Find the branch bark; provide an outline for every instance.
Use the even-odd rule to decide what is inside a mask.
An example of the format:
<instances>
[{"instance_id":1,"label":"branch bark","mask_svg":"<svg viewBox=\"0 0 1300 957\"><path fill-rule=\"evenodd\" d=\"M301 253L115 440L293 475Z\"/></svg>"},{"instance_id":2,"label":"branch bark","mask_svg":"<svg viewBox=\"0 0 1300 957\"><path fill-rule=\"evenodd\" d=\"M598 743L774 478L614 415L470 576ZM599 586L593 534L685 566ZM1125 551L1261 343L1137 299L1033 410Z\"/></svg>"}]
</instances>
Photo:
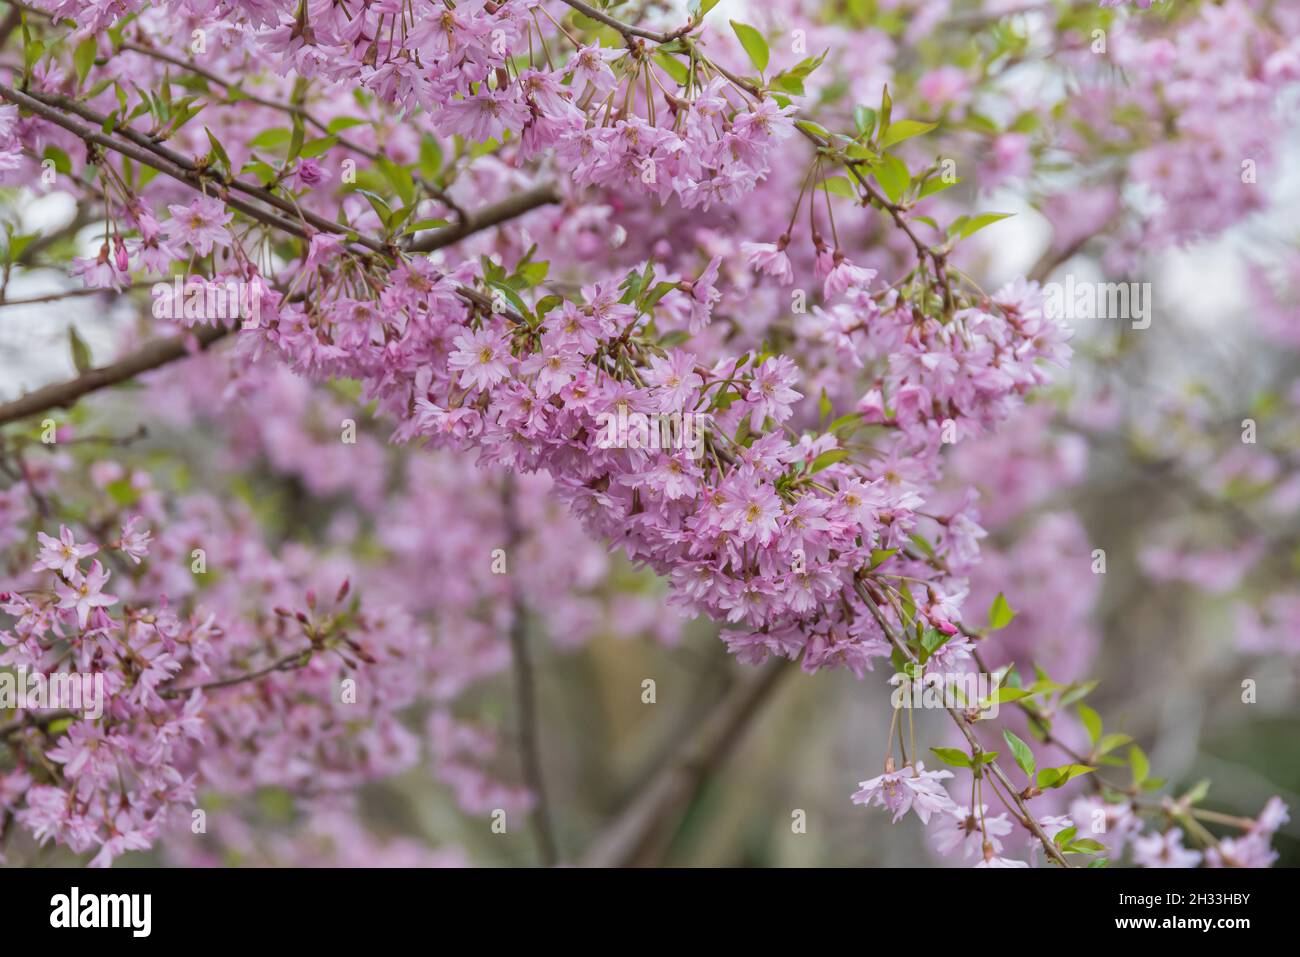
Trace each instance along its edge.
<instances>
[{"instance_id":1,"label":"branch bark","mask_svg":"<svg viewBox=\"0 0 1300 957\"><path fill-rule=\"evenodd\" d=\"M107 366L91 370L74 379L40 388L0 407L0 426L54 408L67 408L88 393L123 382L143 373L176 360L205 350L230 333L231 329L220 327L205 327L195 334L192 344L189 336L179 336L154 340L123 359Z\"/></svg>"},{"instance_id":2,"label":"branch bark","mask_svg":"<svg viewBox=\"0 0 1300 957\"><path fill-rule=\"evenodd\" d=\"M528 817L537 845L539 860L543 867L554 867L559 860L541 761L539 724L534 669L527 638L527 610L517 578L511 578L510 597L512 608L512 620L509 632L515 699L515 718L523 778L534 798L534 805ZM517 567L522 531L515 508L515 481L513 473L506 473L501 492L503 521L505 527L507 561Z\"/></svg>"}]
</instances>

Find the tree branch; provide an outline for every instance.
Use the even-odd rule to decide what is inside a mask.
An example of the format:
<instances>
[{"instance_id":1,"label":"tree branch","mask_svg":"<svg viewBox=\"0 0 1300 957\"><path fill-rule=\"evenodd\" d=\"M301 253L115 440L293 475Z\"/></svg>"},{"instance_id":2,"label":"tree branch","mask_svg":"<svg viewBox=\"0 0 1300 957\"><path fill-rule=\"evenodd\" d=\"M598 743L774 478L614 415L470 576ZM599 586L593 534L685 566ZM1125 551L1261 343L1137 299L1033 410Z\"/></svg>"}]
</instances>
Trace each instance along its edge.
<instances>
[{"instance_id":1,"label":"tree branch","mask_svg":"<svg viewBox=\"0 0 1300 957\"><path fill-rule=\"evenodd\" d=\"M668 762L590 845L579 863L586 867L621 867L633 864L665 823L680 812L710 773L726 760L753 719L785 678L797 672L797 668L785 662L776 661L755 672L747 672L718 704L694 733L672 756Z\"/></svg>"},{"instance_id":2,"label":"tree branch","mask_svg":"<svg viewBox=\"0 0 1300 957\"><path fill-rule=\"evenodd\" d=\"M206 348L227 335L230 329L209 327L196 332L197 350L190 349L186 336L157 339L116 363L86 373L72 380L49 385L0 406L0 426L52 408L69 407L85 394L128 380L137 375ZM97 115L64 98L24 93L0 84L0 96L71 132L87 141L130 157L203 193L206 177L193 168L188 169L168 156L173 153L137 131L130 131L134 141L123 142L62 115L60 108L70 109L93 120ZM413 245L411 252L429 252L456 242L476 232L496 226L533 209L560 200L557 188L547 183L478 210L456 225L436 232ZM297 223L228 194L221 197L226 204L262 222L305 240L308 233ZM466 301L478 307L491 309L491 300L467 286L458 290ZM348 232L347 228L307 213L303 216L309 222L317 221L331 232ZM378 241L362 236L362 244L389 257L392 249ZM230 183L259 198L268 191L245 184ZM192 167L193 163L173 154Z\"/></svg>"},{"instance_id":3,"label":"tree branch","mask_svg":"<svg viewBox=\"0 0 1300 957\"><path fill-rule=\"evenodd\" d=\"M154 340L120 361L101 368L91 370L74 379L46 386L0 406L0 426L54 408L67 408L88 393L117 384L173 361L205 350L228 334L232 330L221 327L206 327L196 332L193 338L196 348L191 346L189 336L178 336Z\"/></svg>"},{"instance_id":4,"label":"tree branch","mask_svg":"<svg viewBox=\"0 0 1300 957\"><path fill-rule=\"evenodd\" d=\"M512 623L509 631L515 699L515 717L523 777L535 800L529 818L542 866L553 867L559 862L541 761L539 735L539 721L533 665L527 641L527 610L518 580L511 577ZM503 520L506 532L507 561L518 567L519 550L522 534L515 508L515 482L513 473L506 473L501 492Z\"/></svg>"}]
</instances>

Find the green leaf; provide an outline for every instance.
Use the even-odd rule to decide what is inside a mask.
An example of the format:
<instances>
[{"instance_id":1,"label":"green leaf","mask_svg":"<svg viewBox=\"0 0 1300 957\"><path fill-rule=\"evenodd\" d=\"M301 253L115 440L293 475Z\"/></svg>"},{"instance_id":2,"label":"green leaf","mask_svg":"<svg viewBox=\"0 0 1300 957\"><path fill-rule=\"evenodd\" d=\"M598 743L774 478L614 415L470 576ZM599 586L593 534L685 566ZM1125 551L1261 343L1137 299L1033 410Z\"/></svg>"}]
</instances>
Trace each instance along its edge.
<instances>
[{"instance_id":1,"label":"green leaf","mask_svg":"<svg viewBox=\"0 0 1300 957\"><path fill-rule=\"evenodd\" d=\"M1034 779L1036 767L1036 760L1031 750L1027 744L1012 732L1004 729L1003 735L1011 749L1014 758L1017 764L1029 778Z\"/></svg>"},{"instance_id":2,"label":"green leaf","mask_svg":"<svg viewBox=\"0 0 1300 957\"><path fill-rule=\"evenodd\" d=\"M871 561L870 568L874 570L899 551L898 547L889 549L873 549L871 553Z\"/></svg>"},{"instance_id":3,"label":"green leaf","mask_svg":"<svg viewBox=\"0 0 1300 957\"><path fill-rule=\"evenodd\" d=\"M806 91L802 78L788 74L783 72L772 79L772 85L789 94L800 96L806 95Z\"/></svg>"},{"instance_id":4,"label":"green leaf","mask_svg":"<svg viewBox=\"0 0 1300 957\"><path fill-rule=\"evenodd\" d=\"M884 131L878 145L882 150L903 141L926 133L936 128L938 124L907 119L903 119L893 123Z\"/></svg>"},{"instance_id":5,"label":"green leaf","mask_svg":"<svg viewBox=\"0 0 1300 957\"><path fill-rule=\"evenodd\" d=\"M254 173L265 187L276 180L278 174L276 170L268 164L259 160L251 160L239 171L242 173Z\"/></svg>"},{"instance_id":6,"label":"green leaf","mask_svg":"<svg viewBox=\"0 0 1300 957\"><path fill-rule=\"evenodd\" d=\"M94 63L97 51L97 37L93 34L79 44L75 49L73 59L79 86L84 83L89 72Z\"/></svg>"},{"instance_id":7,"label":"green leaf","mask_svg":"<svg viewBox=\"0 0 1300 957\"><path fill-rule=\"evenodd\" d=\"M326 124L327 131L332 134L341 132L343 130L368 123L369 121L359 118L343 116L334 118Z\"/></svg>"},{"instance_id":8,"label":"green leaf","mask_svg":"<svg viewBox=\"0 0 1300 957\"><path fill-rule=\"evenodd\" d=\"M1149 760L1141 748L1134 744L1129 751L1129 762L1132 768L1134 784L1140 786L1149 778L1150 769Z\"/></svg>"},{"instance_id":9,"label":"green leaf","mask_svg":"<svg viewBox=\"0 0 1300 957\"><path fill-rule=\"evenodd\" d=\"M251 149L277 149L289 143L291 136L289 128L280 127L264 130L248 142Z\"/></svg>"},{"instance_id":10,"label":"green leaf","mask_svg":"<svg viewBox=\"0 0 1300 957\"><path fill-rule=\"evenodd\" d=\"M229 157L225 150L209 128L205 127L205 132L212 148L212 156L220 162L227 175L233 175L233 167Z\"/></svg>"},{"instance_id":11,"label":"green leaf","mask_svg":"<svg viewBox=\"0 0 1300 957\"><path fill-rule=\"evenodd\" d=\"M295 113L293 116L292 129L287 159L292 160L297 158L304 142L305 132L303 121L301 115Z\"/></svg>"},{"instance_id":12,"label":"green leaf","mask_svg":"<svg viewBox=\"0 0 1300 957\"><path fill-rule=\"evenodd\" d=\"M85 374L93 368L93 361L89 347L81 337L74 326L68 327L71 354L74 367L79 374Z\"/></svg>"},{"instance_id":13,"label":"green leaf","mask_svg":"<svg viewBox=\"0 0 1300 957\"><path fill-rule=\"evenodd\" d=\"M1203 779L1195 785L1184 795L1182 800L1188 804L1192 805L1197 804L1205 798L1208 794L1211 783L1209 779Z\"/></svg>"},{"instance_id":14,"label":"green leaf","mask_svg":"<svg viewBox=\"0 0 1300 957\"><path fill-rule=\"evenodd\" d=\"M433 218L426 218L417 221L406 226L404 232L409 234L427 230L431 230L445 227L450 224L447 219Z\"/></svg>"},{"instance_id":15,"label":"green leaf","mask_svg":"<svg viewBox=\"0 0 1300 957\"><path fill-rule=\"evenodd\" d=\"M517 268L517 273L524 282L526 287L533 287L541 284L546 279L549 269L549 261L531 262Z\"/></svg>"},{"instance_id":16,"label":"green leaf","mask_svg":"<svg viewBox=\"0 0 1300 957\"><path fill-rule=\"evenodd\" d=\"M386 159L380 159L379 167L404 205L409 206L414 205L416 189L412 175L407 169Z\"/></svg>"},{"instance_id":17,"label":"green leaf","mask_svg":"<svg viewBox=\"0 0 1300 957\"><path fill-rule=\"evenodd\" d=\"M955 234L958 238L967 238L987 226L1010 217L1012 213L985 213L964 220Z\"/></svg>"},{"instance_id":18,"label":"green leaf","mask_svg":"<svg viewBox=\"0 0 1300 957\"><path fill-rule=\"evenodd\" d=\"M850 412L836 419L827 427L826 431L832 433L836 433L843 429L853 426L856 427L861 421L861 414L857 412Z\"/></svg>"},{"instance_id":19,"label":"green leaf","mask_svg":"<svg viewBox=\"0 0 1300 957\"><path fill-rule=\"evenodd\" d=\"M853 186L847 178L843 176L835 176L823 180L821 184L826 192L856 200L858 198L857 193Z\"/></svg>"},{"instance_id":20,"label":"green leaf","mask_svg":"<svg viewBox=\"0 0 1300 957\"><path fill-rule=\"evenodd\" d=\"M1095 746L1102 736L1103 726L1102 720L1099 714L1089 706L1081 703L1077 707L1078 714L1089 734L1091 742Z\"/></svg>"},{"instance_id":21,"label":"green leaf","mask_svg":"<svg viewBox=\"0 0 1300 957\"><path fill-rule=\"evenodd\" d=\"M657 53L654 58L656 63L680 86L684 86L689 81L689 70L678 58L663 53Z\"/></svg>"},{"instance_id":22,"label":"green leaf","mask_svg":"<svg viewBox=\"0 0 1300 957\"><path fill-rule=\"evenodd\" d=\"M9 264L16 263L21 257L26 248L37 238L37 234L9 235L5 253L4 261ZM53 147L47 147L47 151Z\"/></svg>"},{"instance_id":23,"label":"green leaf","mask_svg":"<svg viewBox=\"0 0 1300 957\"><path fill-rule=\"evenodd\" d=\"M1086 853L1095 853L1104 850L1104 845L1092 839L1086 838L1082 838L1073 842L1066 850L1071 852Z\"/></svg>"},{"instance_id":24,"label":"green leaf","mask_svg":"<svg viewBox=\"0 0 1300 957\"><path fill-rule=\"evenodd\" d=\"M61 174L68 175L72 173L71 159L66 152L57 146L51 144L46 146L43 154L43 158L52 160L56 171Z\"/></svg>"},{"instance_id":25,"label":"green leaf","mask_svg":"<svg viewBox=\"0 0 1300 957\"><path fill-rule=\"evenodd\" d=\"M849 456L849 450L843 449L832 449L816 457L813 461L809 469L809 473L815 473L841 461Z\"/></svg>"},{"instance_id":26,"label":"green leaf","mask_svg":"<svg viewBox=\"0 0 1300 957\"><path fill-rule=\"evenodd\" d=\"M517 292L504 283L487 280L487 284L495 290L499 291L502 295L520 314L526 318L530 316L531 312L526 304L518 294Z\"/></svg>"},{"instance_id":27,"label":"green leaf","mask_svg":"<svg viewBox=\"0 0 1300 957\"><path fill-rule=\"evenodd\" d=\"M918 192L918 198L922 199L948 189L962 182L961 178L956 178L950 181L946 180L941 176L937 177L932 176L923 183ZM938 229L931 219L925 218L932 228ZM913 217L914 220L922 220L924 217Z\"/></svg>"},{"instance_id":28,"label":"green leaf","mask_svg":"<svg viewBox=\"0 0 1300 957\"><path fill-rule=\"evenodd\" d=\"M1084 765L1072 764L1054 768L1047 768L1038 772L1036 783L1040 789L1046 789L1059 788L1075 777L1092 772L1095 768Z\"/></svg>"},{"instance_id":29,"label":"green leaf","mask_svg":"<svg viewBox=\"0 0 1300 957\"><path fill-rule=\"evenodd\" d=\"M824 139L831 139L832 137L829 131L823 125L811 120L802 119L795 122L797 128L816 137Z\"/></svg>"},{"instance_id":30,"label":"green leaf","mask_svg":"<svg viewBox=\"0 0 1300 957\"><path fill-rule=\"evenodd\" d=\"M911 177L906 165L903 161L891 154L881 155L880 161L872 166L872 172L881 187L892 202L898 203L906 192L911 182Z\"/></svg>"},{"instance_id":31,"label":"green leaf","mask_svg":"<svg viewBox=\"0 0 1300 957\"><path fill-rule=\"evenodd\" d=\"M136 503L140 494L129 478L120 478L109 483L104 487L107 494L120 506L128 507Z\"/></svg>"},{"instance_id":32,"label":"green leaf","mask_svg":"<svg viewBox=\"0 0 1300 957\"><path fill-rule=\"evenodd\" d=\"M860 136L869 138L874 130L877 118L877 112L869 107L858 105L854 109L854 119L855 127Z\"/></svg>"},{"instance_id":33,"label":"green leaf","mask_svg":"<svg viewBox=\"0 0 1300 957\"><path fill-rule=\"evenodd\" d=\"M909 538L927 558L935 559L936 555L932 544L923 536L918 533L912 533Z\"/></svg>"},{"instance_id":34,"label":"green leaf","mask_svg":"<svg viewBox=\"0 0 1300 957\"><path fill-rule=\"evenodd\" d=\"M968 768L972 766L970 758L962 749L942 747L933 747L929 749L947 764L956 767Z\"/></svg>"},{"instance_id":35,"label":"green leaf","mask_svg":"<svg viewBox=\"0 0 1300 957\"><path fill-rule=\"evenodd\" d=\"M60 734L67 730L74 721L74 717L66 717L50 722L46 729L47 733L52 736Z\"/></svg>"},{"instance_id":36,"label":"green leaf","mask_svg":"<svg viewBox=\"0 0 1300 957\"><path fill-rule=\"evenodd\" d=\"M989 627L993 630L999 630L1010 624L1016 614L1007 601L1003 593L999 592L991 604L989 611Z\"/></svg>"},{"instance_id":37,"label":"green leaf","mask_svg":"<svg viewBox=\"0 0 1300 957\"><path fill-rule=\"evenodd\" d=\"M1104 735L1097 743L1096 750L1099 755L1104 755L1117 748L1129 743L1133 740L1131 736L1123 733L1115 733Z\"/></svg>"},{"instance_id":38,"label":"green leaf","mask_svg":"<svg viewBox=\"0 0 1300 957\"><path fill-rule=\"evenodd\" d=\"M721 0L692 0L688 7L688 11L694 23L699 23Z\"/></svg>"},{"instance_id":39,"label":"green leaf","mask_svg":"<svg viewBox=\"0 0 1300 957\"><path fill-rule=\"evenodd\" d=\"M299 152L300 158L313 158L326 152L338 142L338 136L331 135L309 141L304 144Z\"/></svg>"},{"instance_id":40,"label":"green leaf","mask_svg":"<svg viewBox=\"0 0 1300 957\"><path fill-rule=\"evenodd\" d=\"M759 31L748 25L732 20L730 24L750 60L761 75L765 71L769 61L770 55L767 43Z\"/></svg>"},{"instance_id":41,"label":"green leaf","mask_svg":"<svg viewBox=\"0 0 1300 957\"><path fill-rule=\"evenodd\" d=\"M386 223L392 215L392 208L384 198L369 190L359 188L354 191L365 197L370 203L380 220Z\"/></svg>"}]
</instances>

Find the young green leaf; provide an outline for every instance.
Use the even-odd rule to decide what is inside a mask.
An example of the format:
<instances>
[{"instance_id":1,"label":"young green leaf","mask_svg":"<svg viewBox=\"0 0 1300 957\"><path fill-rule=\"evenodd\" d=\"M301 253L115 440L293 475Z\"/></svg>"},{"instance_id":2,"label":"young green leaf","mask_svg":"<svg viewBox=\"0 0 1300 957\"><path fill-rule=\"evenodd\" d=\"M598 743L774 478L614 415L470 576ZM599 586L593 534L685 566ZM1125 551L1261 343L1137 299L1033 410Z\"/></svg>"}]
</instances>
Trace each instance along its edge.
<instances>
[{"instance_id":1,"label":"young green leaf","mask_svg":"<svg viewBox=\"0 0 1300 957\"><path fill-rule=\"evenodd\" d=\"M1091 742L1094 746L1102 738L1103 724L1100 715L1088 705L1080 703L1077 708L1078 714L1089 734Z\"/></svg>"},{"instance_id":2,"label":"young green leaf","mask_svg":"<svg viewBox=\"0 0 1300 957\"><path fill-rule=\"evenodd\" d=\"M1017 764L1031 780L1034 778L1036 769L1036 760L1028 745L1010 730L1004 730L1003 735L1011 749L1014 758Z\"/></svg>"},{"instance_id":3,"label":"young green leaf","mask_svg":"<svg viewBox=\"0 0 1300 957\"><path fill-rule=\"evenodd\" d=\"M769 61L770 53L767 43L759 31L748 25L731 20L730 24L750 60L760 74L765 71Z\"/></svg>"},{"instance_id":4,"label":"young green leaf","mask_svg":"<svg viewBox=\"0 0 1300 957\"><path fill-rule=\"evenodd\" d=\"M1149 778L1150 767L1148 758L1139 746L1133 745L1129 751L1129 760L1133 775L1133 782L1136 786L1140 786Z\"/></svg>"},{"instance_id":5,"label":"young green leaf","mask_svg":"<svg viewBox=\"0 0 1300 957\"><path fill-rule=\"evenodd\" d=\"M921 135L935 129L938 124L907 119L892 123L883 133L878 144L879 148L883 150L902 141Z\"/></svg>"},{"instance_id":6,"label":"young green leaf","mask_svg":"<svg viewBox=\"0 0 1300 957\"><path fill-rule=\"evenodd\" d=\"M71 353L74 367L79 374L85 374L93 368L93 362L90 350L74 326L69 326L68 329Z\"/></svg>"},{"instance_id":7,"label":"young green leaf","mask_svg":"<svg viewBox=\"0 0 1300 957\"><path fill-rule=\"evenodd\" d=\"M969 756L963 751L957 748L937 747L932 747L930 750L943 761L950 766L968 768L972 766Z\"/></svg>"},{"instance_id":8,"label":"young green leaf","mask_svg":"<svg viewBox=\"0 0 1300 957\"><path fill-rule=\"evenodd\" d=\"M993 630L998 630L1007 626L1014 618L1016 613L1010 606L1003 593L999 592L991 604L989 611L989 627Z\"/></svg>"},{"instance_id":9,"label":"young green leaf","mask_svg":"<svg viewBox=\"0 0 1300 957\"><path fill-rule=\"evenodd\" d=\"M891 202L898 203L906 192L911 183L911 177L906 165L903 161L891 154L883 154L878 162L872 166L872 171L877 181Z\"/></svg>"}]
</instances>

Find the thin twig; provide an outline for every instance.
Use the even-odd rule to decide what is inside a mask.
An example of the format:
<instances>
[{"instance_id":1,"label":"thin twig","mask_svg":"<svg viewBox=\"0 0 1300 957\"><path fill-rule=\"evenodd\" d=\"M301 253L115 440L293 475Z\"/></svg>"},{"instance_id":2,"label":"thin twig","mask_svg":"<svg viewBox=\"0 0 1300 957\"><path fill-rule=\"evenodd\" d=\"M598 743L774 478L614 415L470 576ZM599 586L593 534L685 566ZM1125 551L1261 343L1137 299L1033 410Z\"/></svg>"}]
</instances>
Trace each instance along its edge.
<instances>
[{"instance_id":1,"label":"thin twig","mask_svg":"<svg viewBox=\"0 0 1300 957\"><path fill-rule=\"evenodd\" d=\"M1030 810L1014 785L996 761L987 761L983 765L1003 786L1010 795L1021 818L1021 823L1034 834L1042 844L1048 856L1064 867L1072 867L1056 845L1047 835ZM855 579L854 586L858 594L893 646L911 662L918 663L916 657L901 639L885 618L876 601L868 592L860 579ZM947 707L945 709L976 754L981 753L984 749L972 732L964 715L957 708Z\"/></svg>"},{"instance_id":2,"label":"thin twig","mask_svg":"<svg viewBox=\"0 0 1300 957\"><path fill-rule=\"evenodd\" d=\"M527 639L527 611L517 573L522 532L516 510L514 473L507 473L503 481L501 496L503 521L505 529L507 561L514 564L515 574L511 577L510 596L512 608L512 621L509 631L515 700L515 717L523 779L533 795L534 804L528 816L537 846L540 863L545 867L554 867L559 860L551 818L540 753L540 720L537 706L534 669Z\"/></svg>"}]
</instances>

